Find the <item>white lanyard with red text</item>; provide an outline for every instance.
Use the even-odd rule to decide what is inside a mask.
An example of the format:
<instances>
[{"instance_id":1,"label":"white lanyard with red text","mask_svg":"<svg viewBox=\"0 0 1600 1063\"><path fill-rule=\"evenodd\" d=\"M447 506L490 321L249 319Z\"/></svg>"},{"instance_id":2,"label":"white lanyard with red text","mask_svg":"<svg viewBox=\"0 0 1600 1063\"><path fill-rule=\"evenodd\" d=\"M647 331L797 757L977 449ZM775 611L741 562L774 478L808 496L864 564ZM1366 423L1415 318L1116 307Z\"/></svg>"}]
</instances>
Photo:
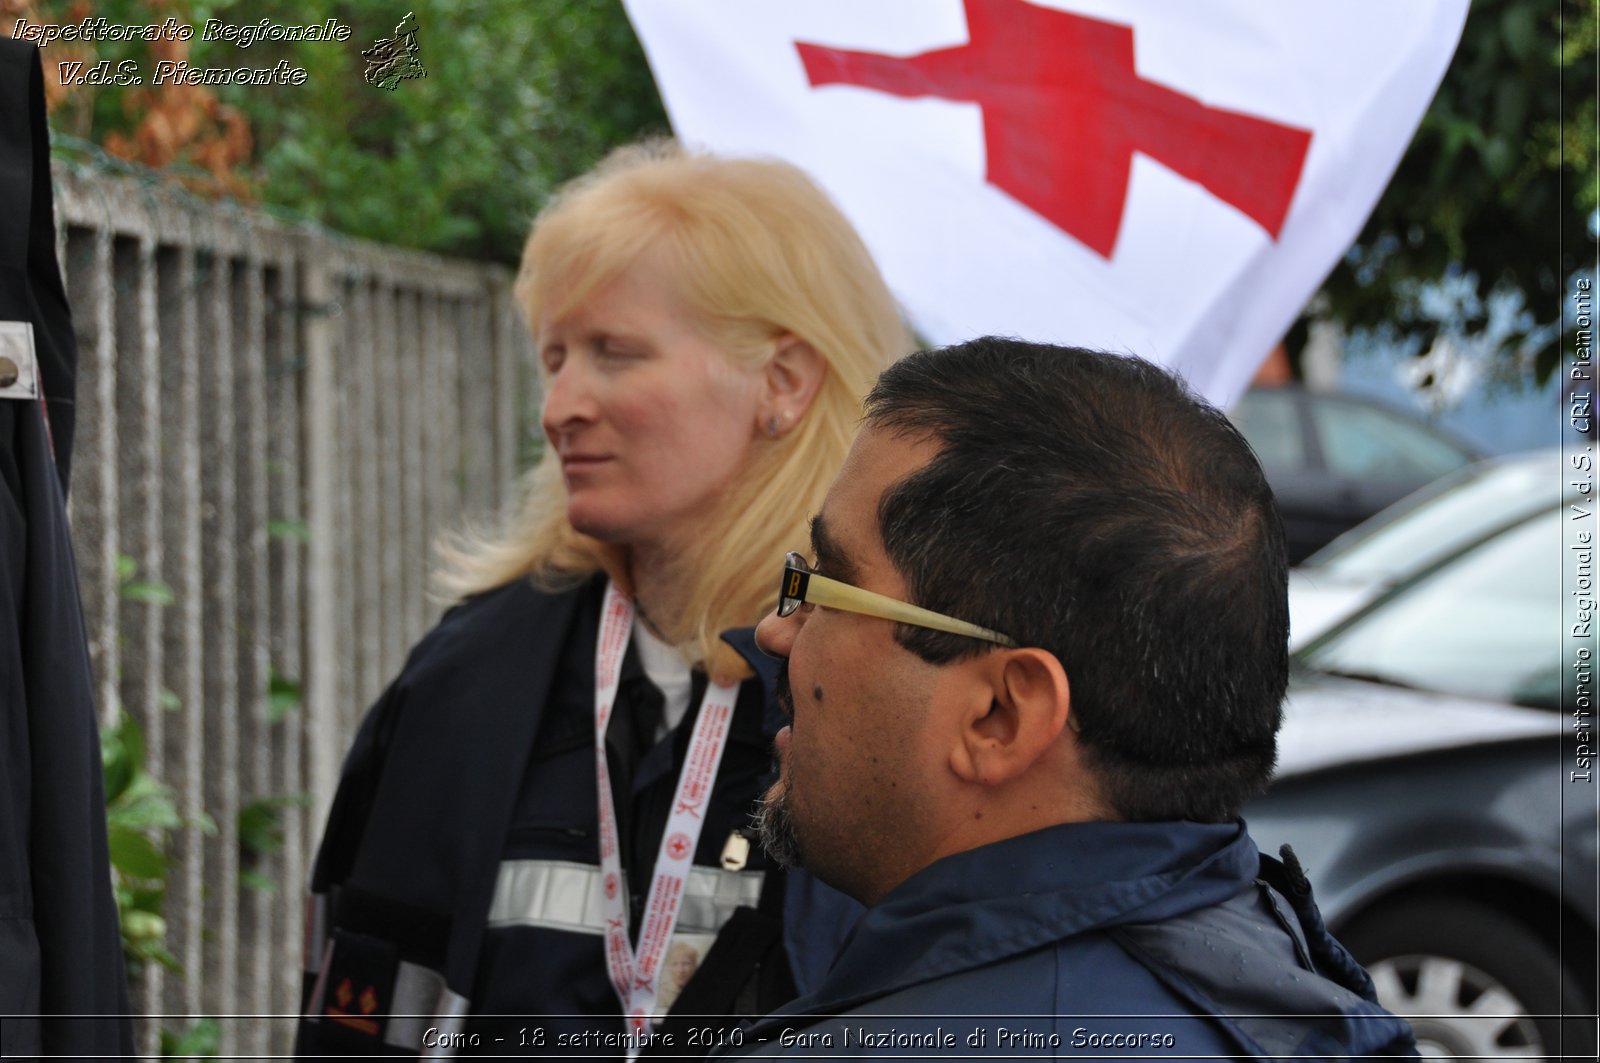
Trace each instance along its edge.
<instances>
[{"instance_id":1,"label":"white lanyard with red text","mask_svg":"<svg viewBox=\"0 0 1600 1063\"><path fill-rule=\"evenodd\" d=\"M729 732L739 685L708 682L656 859L636 949L629 944L627 890L621 867L617 823L605 747L605 736L619 685L622 661L632 629L634 609L630 598L608 582L603 604L596 654L595 745L599 800L599 835L606 954L609 974L629 1025L628 1058L638 1055L641 1036L654 1016L662 960L674 930L703 823L702 817Z\"/></svg>"}]
</instances>

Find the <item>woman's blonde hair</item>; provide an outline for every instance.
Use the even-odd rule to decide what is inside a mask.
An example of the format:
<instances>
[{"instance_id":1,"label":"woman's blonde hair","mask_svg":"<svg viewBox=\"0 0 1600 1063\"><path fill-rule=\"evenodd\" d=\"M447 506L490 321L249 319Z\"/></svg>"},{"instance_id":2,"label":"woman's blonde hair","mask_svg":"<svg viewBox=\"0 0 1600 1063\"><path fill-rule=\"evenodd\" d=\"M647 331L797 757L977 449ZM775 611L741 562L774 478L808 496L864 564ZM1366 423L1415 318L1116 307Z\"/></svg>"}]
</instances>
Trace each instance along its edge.
<instances>
[{"instance_id":1,"label":"woman's blonde hair","mask_svg":"<svg viewBox=\"0 0 1600 1063\"><path fill-rule=\"evenodd\" d=\"M721 157L685 151L671 140L656 140L614 150L596 169L566 185L539 214L526 245L514 293L535 336L543 319L571 311L647 251L674 270L679 292L703 331L733 360L755 368L773 355L775 339L788 333L809 344L826 362L825 378L809 410L792 430L759 445L739 480L706 518L706 533L687 561L698 577L683 614L692 623L685 647L691 658L723 676L748 671L717 636L725 629L753 624L776 604L775 574L784 551L806 541L806 525L847 452L861 413L861 398L883 368L912 346L892 297L859 236L826 195L798 168L779 161ZM447 595L457 599L530 576L544 590L565 590L603 568L626 587L626 552L572 529L558 459L548 446L499 534L460 533L440 546L445 565L436 582Z\"/></svg>"}]
</instances>

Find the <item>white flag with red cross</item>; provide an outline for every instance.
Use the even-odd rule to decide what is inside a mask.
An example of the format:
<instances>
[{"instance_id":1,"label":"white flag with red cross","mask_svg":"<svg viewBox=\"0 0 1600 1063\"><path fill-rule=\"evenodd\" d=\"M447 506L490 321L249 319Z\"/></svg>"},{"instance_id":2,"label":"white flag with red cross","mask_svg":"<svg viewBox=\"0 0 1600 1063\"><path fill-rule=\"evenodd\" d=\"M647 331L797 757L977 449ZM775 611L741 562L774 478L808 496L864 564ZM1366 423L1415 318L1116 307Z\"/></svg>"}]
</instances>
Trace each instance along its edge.
<instances>
[{"instance_id":1,"label":"white flag with red cross","mask_svg":"<svg viewBox=\"0 0 1600 1063\"><path fill-rule=\"evenodd\" d=\"M1136 353L1175 368L1214 403L1230 405L1354 238L1381 194L1442 76L1463 26L1469 0L684 0L625 0L677 133L687 143L731 154L771 155L795 162L820 181L861 232L918 332L934 343L993 333Z\"/></svg>"}]
</instances>

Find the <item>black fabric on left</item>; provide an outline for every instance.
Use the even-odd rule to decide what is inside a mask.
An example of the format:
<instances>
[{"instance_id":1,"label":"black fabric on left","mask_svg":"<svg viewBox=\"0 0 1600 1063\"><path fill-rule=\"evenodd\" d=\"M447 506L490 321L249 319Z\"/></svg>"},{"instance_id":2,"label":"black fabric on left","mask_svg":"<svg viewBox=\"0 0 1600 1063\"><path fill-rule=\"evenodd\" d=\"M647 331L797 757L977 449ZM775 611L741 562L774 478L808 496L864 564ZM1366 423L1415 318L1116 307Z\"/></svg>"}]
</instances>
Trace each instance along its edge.
<instances>
[{"instance_id":1,"label":"black fabric on left","mask_svg":"<svg viewBox=\"0 0 1600 1063\"><path fill-rule=\"evenodd\" d=\"M57 262L42 77L38 49L30 44L0 37L0 321L30 322L50 421L38 399L0 398L0 1055L7 1059L40 1056L116 1058L133 1056L124 961L108 861L100 753L85 631L65 507L72 439L76 348L68 306Z\"/></svg>"}]
</instances>

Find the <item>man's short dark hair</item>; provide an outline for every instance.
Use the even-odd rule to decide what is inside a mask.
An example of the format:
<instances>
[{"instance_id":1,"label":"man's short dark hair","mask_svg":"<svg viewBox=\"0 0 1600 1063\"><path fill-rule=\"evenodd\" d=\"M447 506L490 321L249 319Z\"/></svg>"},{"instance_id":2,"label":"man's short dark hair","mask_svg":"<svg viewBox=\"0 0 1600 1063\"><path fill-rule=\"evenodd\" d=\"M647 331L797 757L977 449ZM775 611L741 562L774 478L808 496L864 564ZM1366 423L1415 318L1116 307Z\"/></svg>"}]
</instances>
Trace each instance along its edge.
<instances>
[{"instance_id":1,"label":"man's short dark hair","mask_svg":"<svg viewBox=\"0 0 1600 1063\"><path fill-rule=\"evenodd\" d=\"M934 437L942 449L928 465L886 491L877 512L883 544L917 604L1005 632L1024 645L1045 648L1059 657L1069 678L1072 708L1100 796L1125 820L1226 821L1264 788L1272 770L1288 670L1286 560L1281 524L1270 488L1252 451L1227 418L1162 369L1140 359L1088 350L988 337L905 357L884 373L866 401L869 428ZM896 639L928 661L940 663L992 648L969 638L899 625Z\"/></svg>"}]
</instances>

